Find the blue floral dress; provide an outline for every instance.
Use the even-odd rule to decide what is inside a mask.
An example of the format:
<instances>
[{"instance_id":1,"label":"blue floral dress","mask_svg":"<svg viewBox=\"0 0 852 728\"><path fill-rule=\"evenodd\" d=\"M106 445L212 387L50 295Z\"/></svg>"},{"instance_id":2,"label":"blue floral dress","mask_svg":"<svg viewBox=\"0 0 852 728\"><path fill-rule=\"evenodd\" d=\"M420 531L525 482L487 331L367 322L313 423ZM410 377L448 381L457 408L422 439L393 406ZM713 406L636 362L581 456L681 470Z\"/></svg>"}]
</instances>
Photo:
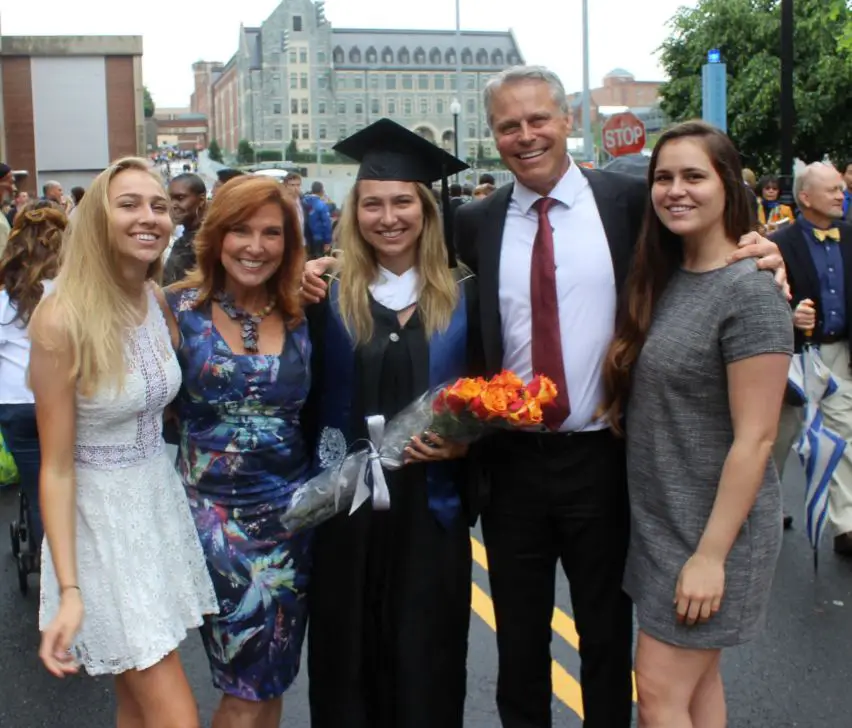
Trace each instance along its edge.
<instances>
[{"instance_id":1,"label":"blue floral dress","mask_svg":"<svg viewBox=\"0 0 852 728\"><path fill-rule=\"evenodd\" d=\"M297 676L306 620L306 592L310 562L310 534L289 535L279 523L278 515L288 505L292 492L307 477L308 457L300 426L300 414L310 387L310 343L306 323L288 332L281 356L234 354L212 323L210 304L197 307L197 290L167 291L167 299L181 331L178 355L184 382L175 403L180 433L179 466L220 606L220 614L207 618L201 630L215 685L227 694L255 702L280 696Z\"/></svg>"}]
</instances>

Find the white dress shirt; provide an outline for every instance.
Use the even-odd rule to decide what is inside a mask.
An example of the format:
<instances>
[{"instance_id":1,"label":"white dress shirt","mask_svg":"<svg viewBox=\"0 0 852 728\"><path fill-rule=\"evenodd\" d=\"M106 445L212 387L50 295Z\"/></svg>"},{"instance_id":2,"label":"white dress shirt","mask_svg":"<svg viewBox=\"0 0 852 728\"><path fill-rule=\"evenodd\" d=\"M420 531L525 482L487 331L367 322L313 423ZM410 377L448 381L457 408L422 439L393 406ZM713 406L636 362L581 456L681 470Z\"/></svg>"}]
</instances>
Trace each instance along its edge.
<instances>
[{"instance_id":1,"label":"white dress shirt","mask_svg":"<svg viewBox=\"0 0 852 728\"><path fill-rule=\"evenodd\" d=\"M603 400L603 363L614 334L617 297L613 264L603 225L590 185L573 160L567 171L549 196L557 201L551 208L548 216L553 229L557 295L564 367L571 408L571 413L561 427L561 431L598 430L606 426L594 417ZM506 217L499 270L499 297L504 355L503 366L528 382L533 376L531 346L531 268L533 244L538 230L538 213L532 206L541 196L516 181Z\"/></svg>"},{"instance_id":2,"label":"white dress shirt","mask_svg":"<svg viewBox=\"0 0 852 728\"><path fill-rule=\"evenodd\" d=\"M32 404L34 400L33 394L28 385L27 378L30 356L30 342L26 326L20 320L16 320L16 307L10 300L7 292L4 288L0 293L0 404ZM43 284L43 297L53 290L53 281L45 280Z\"/></svg>"}]
</instances>

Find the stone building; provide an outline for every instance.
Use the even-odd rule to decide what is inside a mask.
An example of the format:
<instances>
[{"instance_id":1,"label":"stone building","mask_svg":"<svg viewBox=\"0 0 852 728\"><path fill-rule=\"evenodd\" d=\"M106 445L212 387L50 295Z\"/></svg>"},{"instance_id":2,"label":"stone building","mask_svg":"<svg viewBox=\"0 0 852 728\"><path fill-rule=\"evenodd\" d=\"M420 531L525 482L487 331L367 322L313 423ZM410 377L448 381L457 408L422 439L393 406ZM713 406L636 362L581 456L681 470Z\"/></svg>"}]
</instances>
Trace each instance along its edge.
<instances>
[{"instance_id":1,"label":"stone building","mask_svg":"<svg viewBox=\"0 0 852 728\"><path fill-rule=\"evenodd\" d=\"M634 75L622 68L616 68L605 76L601 87L590 90L590 107L592 124L599 121L601 116L605 116L601 109L624 107L634 110L640 110L653 123L662 122L662 116L659 112L659 91L662 81L637 81ZM582 91L568 96L573 110L575 129L582 125Z\"/></svg>"},{"instance_id":2,"label":"stone building","mask_svg":"<svg viewBox=\"0 0 852 728\"><path fill-rule=\"evenodd\" d=\"M336 141L382 117L389 117L450 150L455 149L453 101L459 101L459 155L470 158L496 155L481 105L482 90L490 77L506 67L524 62L512 32L462 31L458 37L454 31L364 30L334 28L324 15L323 3L310 0L284 0L258 28L240 27L238 50L226 64L203 61L194 64L195 88L192 98L192 110L210 118L210 136L231 153L244 138L256 149L283 150L294 139L301 151L328 150Z\"/></svg>"},{"instance_id":3,"label":"stone building","mask_svg":"<svg viewBox=\"0 0 852 728\"><path fill-rule=\"evenodd\" d=\"M112 161L124 156L144 154L146 149L141 60L143 38L135 36L3 36L0 40L0 158L15 169L29 172L21 187L33 194L39 193L45 181L56 178L67 189L75 185L85 186Z\"/></svg>"}]
</instances>

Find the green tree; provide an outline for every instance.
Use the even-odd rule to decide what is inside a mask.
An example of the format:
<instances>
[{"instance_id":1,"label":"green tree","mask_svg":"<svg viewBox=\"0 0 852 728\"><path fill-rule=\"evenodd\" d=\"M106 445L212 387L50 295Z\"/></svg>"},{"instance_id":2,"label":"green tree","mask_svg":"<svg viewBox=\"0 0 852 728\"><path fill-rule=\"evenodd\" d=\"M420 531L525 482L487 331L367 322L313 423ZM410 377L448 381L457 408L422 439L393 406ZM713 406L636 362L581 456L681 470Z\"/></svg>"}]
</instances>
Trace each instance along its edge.
<instances>
[{"instance_id":1,"label":"green tree","mask_svg":"<svg viewBox=\"0 0 852 728\"><path fill-rule=\"evenodd\" d=\"M285 156L285 160L294 162L298 160L297 159L299 152L298 145L295 139L292 137L286 149Z\"/></svg>"},{"instance_id":2,"label":"green tree","mask_svg":"<svg viewBox=\"0 0 852 728\"><path fill-rule=\"evenodd\" d=\"M213 139L208 146L208 155L211 160L221 163L223 163L223 157L221 148L217 141Z\"/></svg>"},{"instance_id":3,"label":"green tree","mask_svg":"<svg viewBox=\"0 0 852 728\"><path fill-rule=\"evenodd\" d=\"M670 120L680 121L701 116L701 69L709 49L719 48L728 71L728 131L749 165L760 172L778 172L780 152L780 0L700 0L695 8L681 8L670 21L671 35L662 45L661 62L670 80L661 89L663 111ZM849 30L852 14L845 0L795 0L794 75L796 118L794 129L794 153L805 161L819 160L826 154L838 156L852 148L852 115L848 114L849 69L852 64L852 39L845 46L842 40Z\"/></svg>"},{"instance_id":4,"label":"green tree","mask_svg":"<svg viewBox=\"0 0 852 728\"><path fill-rule=\"evenodd\" d=\"M154 116L156 106L147 86L143 86L143 104L144 116L147 120Z\"/></svg>"},{"instance_id":5,"label":"green tree","mask_svg":"<svg viewBox=\"0 0 852 728\"><path fill-rule=\"evenodd\" d=\"M255 153L250 143L246 139L241 139L238 144L237 154L238 162L241 164L252 164L255 160Z\"/></svg>"}]
</instances>

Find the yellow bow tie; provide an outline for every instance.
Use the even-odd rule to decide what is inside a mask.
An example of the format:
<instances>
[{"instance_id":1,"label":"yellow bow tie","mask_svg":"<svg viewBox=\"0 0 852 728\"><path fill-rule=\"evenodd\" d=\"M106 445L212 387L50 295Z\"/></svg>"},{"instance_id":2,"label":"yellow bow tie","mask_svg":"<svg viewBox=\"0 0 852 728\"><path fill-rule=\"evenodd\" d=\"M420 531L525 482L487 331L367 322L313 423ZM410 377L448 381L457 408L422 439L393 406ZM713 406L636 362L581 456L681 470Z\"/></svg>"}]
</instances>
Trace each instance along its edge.
<instances>
[{"instance_id":1,"label":"yellow bow tie","mask_svg":"<svg viewBox=\"0 0 852 728\"><path fill-rule=\"evenodd\" d=\"M840 240L840 230L837 228L833 228L826 230L814 229L813 231L814 235L818 241L823 242L827 239L830 239L839 242Z\"/></svg>"}]
</instances>

